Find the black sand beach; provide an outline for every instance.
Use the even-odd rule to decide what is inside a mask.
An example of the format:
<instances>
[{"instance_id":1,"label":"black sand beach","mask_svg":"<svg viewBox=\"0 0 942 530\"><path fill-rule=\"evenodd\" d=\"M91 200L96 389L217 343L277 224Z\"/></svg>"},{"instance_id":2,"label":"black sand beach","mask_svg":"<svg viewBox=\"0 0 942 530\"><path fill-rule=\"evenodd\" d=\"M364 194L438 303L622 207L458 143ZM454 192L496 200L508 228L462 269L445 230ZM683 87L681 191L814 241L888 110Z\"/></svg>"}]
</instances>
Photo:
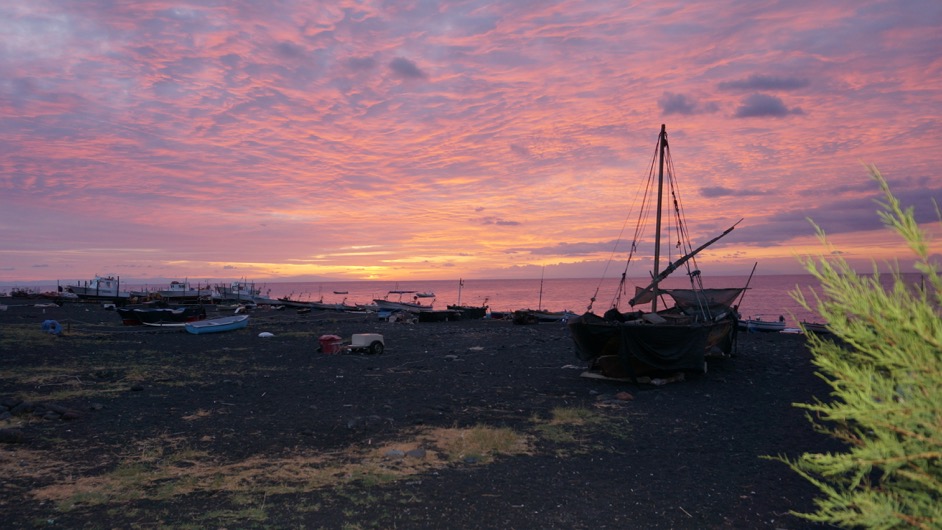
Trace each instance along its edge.
<instances>
[{"instance_id":1,"label":"black sand beach","mask_svg":"<svg viewBox=\"0 0 942 530\"><path fill-rule=\"evenodd\" d=\"M828 387L814 375L803 335L740 333L737 357L709 362L709 373L659 387L585 379L564 324L521 326L495 320L414 324L382 322L363 315L255 309L248 329L209 335L192 335L176 330L121 326L117 315L94 304L68 304L62 307L18 306L0 312L0 460L0 511L6 528L587 528L816 528L787 512L812 510L815 489L783 465L760 456L826 450L834 445L814 430L793 403L827 397ZM349 339L353 333L382 333L387 347L382 355L319 353L318 337L330 333ZM40 331L44 320L57 320L65 329L59 337Z\"/></svg>"}]
</instances>

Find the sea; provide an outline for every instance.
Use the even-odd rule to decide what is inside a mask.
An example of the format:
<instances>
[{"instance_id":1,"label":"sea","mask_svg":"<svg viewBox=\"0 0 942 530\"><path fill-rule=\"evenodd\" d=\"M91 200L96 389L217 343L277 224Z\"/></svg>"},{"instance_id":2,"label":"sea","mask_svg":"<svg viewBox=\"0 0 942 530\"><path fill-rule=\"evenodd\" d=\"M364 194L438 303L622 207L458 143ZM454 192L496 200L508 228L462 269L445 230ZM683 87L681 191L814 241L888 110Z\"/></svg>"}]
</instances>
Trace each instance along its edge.
<instances>
[{"instance_id":1,"label":"sea","mask_svg":"<svg viewBox=\"0 0 942 530\"><path fill-rule=\"evenodd\" d=\"M377 298L398 299L399 294L389 294L390 291L415 291L419 293L434 293L434 307L443 309L448 305L457 304L475 306L487 305L492 311L511 311L521 309L540 309L552 311L569 311L580 314L591 308L596 314L602 314L611 307L618 292L618 279L501 279L497 280L463 279L459 295L459 280L407 281L394 282L382 281L362 281L256 284L271 298L286 296L301 300L321 300L328 302L368 303ZM768 275L764 276L726 276L704 279L704 288L742 287L749 285L740 301L740 314L746 318L756 317L772 320L784 316L789 326L797 327L799 321L813 322L822 320L816 314L801 307L789 293L800 288L811 298L809 287L820 291L816 278L809 275ZM641 280L628 280L626 292L622 295L620 308L624 311L628 310L627 301L633 296L635 287L644 287L648 283ZM684 277L667 279L660 284L664 288L690 288L690 282ZM411 301L414 294L404 294L402 299Z\"/></svg>"},{"instance_id":2,"label":"sea","mask_svg":"<svg viewBox=\"0 0 942 530\"><path fill-rule=\"evenodd\" d=\"M492 311L510 311L521 309L565 310L580 314L590 308L599 315L611 307L617 294L618 280L613 278L603 280L583 278L573 279L496 279L386 281L256 282L255 287L261 289L261 294L270 298L288 297L299 301L322 301L332 303L367 304L378 298L399 299L400 295L388 293L395 290L434 294L434 298L421 299L424 304L434 300L434 307L444 309L449 305L457 304L475 306L488 305ZM755 275L750 278L746 276L719 276L702 279L705 288L743 287L749 285L739 300L739 311L743 318L761 318L765 320L778 320L780 316L785 317L787 327L797 327L799 322L823 322L822 318L813 311L805 310L791 294L800 289L808 300L814 301L813 292L822 292L817 281L812 275ZM648 282L639 279L626 281L627 292L622 295L620 309L624 312L636 286L644 287ZM666 279L661 285L665 288L690 288L690 282L684 275ZM166 286L123 284L121 290L150 289ZM30 287L38 292L56 290L56 285ZM920 275L903 275L914 284L920 281ZM0 282L0 290L8 291L13 287ZM891 278L889 274L880 276L885 286ZM414 294L402 294L402 300L411 301Z\"/></svg>"}]
</instances>

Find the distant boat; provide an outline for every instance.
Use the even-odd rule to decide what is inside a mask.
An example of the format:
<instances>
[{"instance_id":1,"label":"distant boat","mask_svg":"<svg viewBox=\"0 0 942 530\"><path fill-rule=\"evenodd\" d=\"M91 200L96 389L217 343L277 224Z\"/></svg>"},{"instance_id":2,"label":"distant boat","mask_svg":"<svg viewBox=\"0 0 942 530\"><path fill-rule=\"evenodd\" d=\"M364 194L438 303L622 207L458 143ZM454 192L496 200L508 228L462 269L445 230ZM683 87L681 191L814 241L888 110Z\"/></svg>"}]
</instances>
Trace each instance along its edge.
<instances>
[{"instance_id":1,"label":"distant boat","mask_svg":"<svg viewBox=\"0 0 942 530\"><path fill-rule=\"evenodd\" d=\"M329 302L317 301L310 304L311 308L324 311L330 311L353 312L362 310L361 306L347 304L345 298L340 302Z\"/></svg>"},{"instance_id":2,"label":"distant boat","mask_svg":"<svg viewBox=\"0 0 942 530\"><path fill-rule=\"evenodd\" d=\"M186 331L192 334L205 334L229 331L246 328L249 322L249 315L245 314L235 315L186 323L185 326Z\"/></svg>"},{"instance_id":3,"label":"distant boat","mask_svg":"<svg viewBox=\"0 0 942 530\"><path fill-rule=\"evenodd\" d=\"M650 311L621 312L618 304L625 290L627 274L623 273L610 309L602 317L591 312L592 303L585 314L570 319L568 324L578 357L589 364L589 375L635 380L639 377L680 372L705 372L707 356L727 356L732 354L737 332L736 315L731 305L745 288L703 289L700 271L696 269L694 256L733 230L735 225L696 249L685 236L689 233L677 199L678 195L667 138L666 127L662 124L648 178L640 185L645 192L640 211L655 211L655 219L652 282L644 288L636 288L635 295L627 304L650 304ZM661 269L661 253L662 221L673 221L670 234L679 234L682 255ZM680 266L685 266L692 289L663 289L659 284ZM626 272L642 235L640 229L647 216L640 216L625 268ZM665 295L673 299L673 307L658 310L658 303ZM675 208L672 216L663 212L665 195ZM651 200L656 201L656 206L649 205Z\"/></svg>"},{"instance_id":4,"label":"distant boat","mask_svg":"<svg viewBox=\"0 0 942 530\"><path fill-rule=\"evenodd\" d=\"M554 312L546 310L538 310L525 309L513 311L512 318L514 324L530 324L560 322L565 322L572 318L577 316L577 314L569 311L564 311Z\"/></svg>"},{"instance_id":5,"label":"distant boat","mask_svg":"<svg viewBox=\"0 0 942 530\"><path fill-rule=\"evenodd\" d=\"M420 311L417 313L419 322L438 322L459 321L464 319L461 311L449 309L444 310L430 310Z\"/></svg>"},{"instance_id":6,"label":"distant boat","mask_svg":"<svg viewBox=\"0 0 942 530\"><path fill-rule=\"evenodd\" d=\"M414 295L418 298L435 298L435 295L436 296L434 292L419 292L421 293L417 293Z\"/></svg>"},{"instance_id":7,"label":"distant boat","mask_svg":"<svg viewBox=\"0 0 942 530\"><path fill-rule=\"evenodd\" d=\"M801 327L806 333L827 334L832 333L830 329L828 328L826 323L821 323L801 321Z\"/></svg>"},{"instance_id":8,"label":"distant boat","mask_svg":"<svg viewBox=\"0 0 942 530\"><path fill-rule=\"evenodd\" d=\"M486 317L488 308L487 304L488 298L485 298L482 306L472 306L462 305L461 302L462 289L464 284L462 279L459 280L457 303L453 305L447 305L447 309L461 312L461 320L467 320L482 319Z\"/></svg>"},{"instance_id":9,"label":"distant boat","mask_svg":"<svg viewBox=\"0 0 942 530\"><path fill-rule=\"evenodd\" d=\"M65 286L65 291L73 293L82 299L103 300L110 300L114 301L130 298L130 293L120 291L120 278L111 275L105 276L100 276L96 275L92 280Z\"/></svg>"},{"instance_id":10,"label":"distant boat","mask_svg":"<svg viewBox=\"0 0 942 530\"><path fill-rule=\"evenodd\" d=\"M433 309L433 301L428 304L423 304L418 301L418 297L414 296L412 302L402 301L402 295L407 294L415 294L415 291L392 290L388 292L387 296L381 299L374 299L373 301L379 311L404 311L415 312L428 311ZM389 300L389 294L395 294L399 295L397 300Z\"/></svg>"},{"instance_id":11,"label":"distant boat","mask_svg":"<svg viewBox=\"0 0 942 530\"><path fill-rule=\"evenodd\" d=\"M756 318L740 319L738 322L739 329L751 332L780 332L785 330L786 324L784 316L779 316L778 320L764 320L759 316L754 317Z\"/></svg>"},{"instance_id":12,"label":"distant boat","mask_svg":"<svg viewBox=\"0 0 942 530\"><path fill-rule=\"evenodd\" d=\"M182 281L172 281L167 289L161 289L155 292L160 298L169 302L182 303L191 303L208 302L212 300L214 291L208 286L202 288L198 285L195 289L190 285L187 280Z\"/></svg>"},{"instance_id":13,"label":"distant boat","mask_svg":"<svg viewBox=\"0 0 942 530\"><path fill-rule=\"evenodd\" d=\"M260 295L261 289L244 281L238 281L227 284L217 284L214 288L213 299L217 301L230 302L255 302Z\"/></svg>"}]
</instances>

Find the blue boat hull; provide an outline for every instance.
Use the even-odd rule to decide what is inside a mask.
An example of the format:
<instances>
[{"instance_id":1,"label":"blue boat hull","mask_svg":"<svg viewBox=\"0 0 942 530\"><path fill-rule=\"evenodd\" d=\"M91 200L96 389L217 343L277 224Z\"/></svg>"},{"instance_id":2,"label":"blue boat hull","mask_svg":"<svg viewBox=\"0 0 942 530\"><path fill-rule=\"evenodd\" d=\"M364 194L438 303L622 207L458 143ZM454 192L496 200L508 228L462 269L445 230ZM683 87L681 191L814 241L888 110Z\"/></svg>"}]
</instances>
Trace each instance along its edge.
<instances>
[{"instance_id":1,"label":"blue boat hull","mask_svg":"<svg viewBox=\"0 0 942 530\"><path fill-rule=\"evenodd\" d=\"M247 327L249 319L248 315L237 315L232 316L186 323L185 327L186 331L192 334L204 334L230 331L240 329Z\"/></svg>"}]
</instances>

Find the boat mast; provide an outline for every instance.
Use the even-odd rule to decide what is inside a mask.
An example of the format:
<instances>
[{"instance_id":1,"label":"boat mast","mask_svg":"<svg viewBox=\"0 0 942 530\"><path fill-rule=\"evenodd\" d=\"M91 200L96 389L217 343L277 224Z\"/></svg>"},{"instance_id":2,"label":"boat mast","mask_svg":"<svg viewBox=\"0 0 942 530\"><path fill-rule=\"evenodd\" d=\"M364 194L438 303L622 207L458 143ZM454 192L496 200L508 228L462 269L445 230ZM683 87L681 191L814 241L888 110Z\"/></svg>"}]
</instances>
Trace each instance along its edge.
<instances>
[{"instance_id":1,"label":"boat mast","mask_svg":"<svg viewBox=\"0 0 942 530\"><path fill-rule=\"evenodd\" d=\"M661 243L662 210L663 194L663 185L665 153L667 146L666 124L662 124L659 139L659 161L658 182L655 239L653 277L658 279L659 273L659 263ZM656 282L653 287L653 293L651 311L656 313L657 309L657 301L659 294L659 287Z\"/></svg>"}]
</instances>

